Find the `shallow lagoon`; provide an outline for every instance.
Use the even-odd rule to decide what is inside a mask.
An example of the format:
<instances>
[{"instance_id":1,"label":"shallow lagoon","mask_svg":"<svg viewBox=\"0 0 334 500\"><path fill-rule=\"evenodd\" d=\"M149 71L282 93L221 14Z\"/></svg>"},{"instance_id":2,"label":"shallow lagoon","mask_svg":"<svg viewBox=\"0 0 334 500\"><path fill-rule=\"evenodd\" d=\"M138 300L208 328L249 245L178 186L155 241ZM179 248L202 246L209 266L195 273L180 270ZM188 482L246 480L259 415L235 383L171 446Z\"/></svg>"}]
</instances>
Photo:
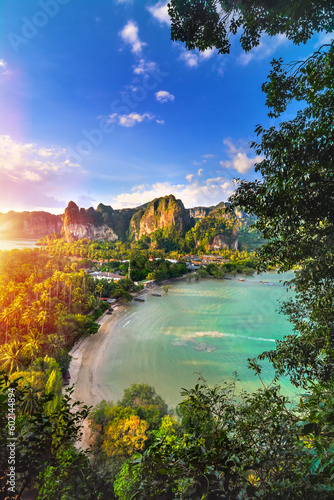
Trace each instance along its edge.
<instances>
[{"instance_id":1,"label":"shallow lagoon","mask_svg":"<svg viewBox=\"0 0 334 500\"><path fill-rule=\"evenodd\" d=\"M247 358L256 356L264 351L275 348L275 341L292 332L292 328L285 317L278 313L279 301L288 297L287 289L279 281L291 278L293 273L282 274L268 273L266 275L247 277L245 281L205 279L198 281L180 281L173 283L168 294L161 297L152 296L150 292L145 296L145 302L134 302L129 305L118 323L114 328L101 359L97 373L98 382L114 401L121 397L124 389L134 382L152 384L170 406L174 406L181 400L180 391L182 387L190 388L196 383L198 375L194 372L200 372L210 384L232 380L235 369L238 374L240 388L252 391L260 387L260 383L253 371L247 369ZM272 379L273 371L269 363L263 363L263 379L268 384ZM286 380L280 380L283 391L288 394L293 394L294 390ZM260 280L270 281L273 285L260 283Z\"/></svg>"}]
</instances>

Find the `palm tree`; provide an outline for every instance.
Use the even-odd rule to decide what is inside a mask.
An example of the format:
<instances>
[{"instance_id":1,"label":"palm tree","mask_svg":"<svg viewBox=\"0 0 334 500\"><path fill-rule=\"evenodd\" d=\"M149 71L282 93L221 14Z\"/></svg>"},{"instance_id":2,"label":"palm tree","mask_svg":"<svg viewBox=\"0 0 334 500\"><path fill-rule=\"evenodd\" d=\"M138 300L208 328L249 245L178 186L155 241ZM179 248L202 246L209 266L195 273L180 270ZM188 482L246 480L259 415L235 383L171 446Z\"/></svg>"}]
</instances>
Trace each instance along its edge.
<instances>
[{"instance_id":1,"label":"palm tree","mask_svg":"<svg viewBox=\"0 0 334 500\"><path fill-rule=\"evenodd\" d=\"M41 309L36 319L37 321L41 326L41 332L43 335L44 330L44 326L47 316L47 315L46 311Z\"/></svg>"},{"instance_id":2,"label":"palm tree","mask_svg":"<svg viewBox=\"0 0 334 500\"><path fill-rule=\"evenodd\" d=\"M12 341L12 342L5 344L0 347L0 360L3 368L9 371L9 373L16 371L22 367L23 356L22 355L23 353L22 348L22 344L16 340Z\"/></svg>"},{"instance_id":3,"label":"palm tree","mask_svg":"<svg viewBox=\"0 0 334 500\"><path fill-rule=\"evenodd\" d=\"M47 336L47 350L50 355L56 358L59 353L63 351L63 349L65 342L64 338L56 334L50 334L48 335Z\"/></svg>"},{"instance_id":4,"label":"palm tree","mask_svg":"<svg viewBox=\"0 0 334 500\"><path fill-rule=\"evenodd\" d=\"M22 324L27 326L27 335L29 332L30 325L34 318L34 316L32 313L32 312L31 308L27 308L24 312L22 316Z\"/></svg>"},{"instance_id":5,"label":"palm tree","mask_svg":"<svg viewBox=\"0 0 334 500\"><path fill-rule=\"evenodd\" d=\"M42 389L41 387L35 387L31 384L29 384L24 387L23 396L23 397L20 403L20 410L25 414L32 414L38 407L39 399Z\"/></svg>"},{"instance_id":6,"label":"palm tree","mask_svg":"<svg viewBox=\"0 0 334 500\"><path fill-rule=\"evenodd\" d=\"M11 307L4 308L0 315L0 320L5 323L6 327L5 338L5 343L7 343L8 329L10 323L11 323L13 316L13 312Z\"/></svg>"},{"instance_id":7,"label":"palm tree","mask_svg":"<svg viewBox=\"0 0 334 500\"><path fill-rule=\"evenodd\" d=\"M31 363L33 362L34 358L39 357L42 353L42 347L45 343L45 336L36 329L32 328L29 333L24 336L24 343L22 347L22 352L26 355L31 358Z\"/></svg>"}]
</instances>

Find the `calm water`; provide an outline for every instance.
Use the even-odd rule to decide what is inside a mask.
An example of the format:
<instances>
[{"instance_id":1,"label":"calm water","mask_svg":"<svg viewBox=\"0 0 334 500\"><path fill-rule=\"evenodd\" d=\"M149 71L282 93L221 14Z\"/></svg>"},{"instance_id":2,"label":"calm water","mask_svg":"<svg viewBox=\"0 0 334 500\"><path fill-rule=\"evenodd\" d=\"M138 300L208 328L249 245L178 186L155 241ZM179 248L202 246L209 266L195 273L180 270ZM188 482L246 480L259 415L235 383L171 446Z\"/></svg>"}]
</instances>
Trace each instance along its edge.
<instances>
[{"instance_id":1,"label":"calm water","mask_svg":"<svg viewBox=\"0 0 334 500\"><path fill-rule=\"evenodd\" d=\"M256 356L264 351L275 348L275 341L292 332L291 327L286 318L277 312L278 301L288 297L287 289L279 284L280 280L288 279L293 274L278 275L274 273L268 273L264 276L247 277L246 281L205 279L198 282L183 281L174 283L168 294L161 297L155 297L150 294L146 295L144 303L135 302L131 303L107 343L97 374L98 381L108 392L115 401L122 396L123 390L134 382L152 384L170 406L175 406L181 399L179 390L183 387L190 388L197 382L197 375L193 372L200 372L210 384L231 380L235 369L238 373L242 388L252 391L261 386L258 379L251 370L247 369L247 358ZM273 371L269 364L263 363L263 379L268 382L272 379ZM291 394L295 391L286 380L282 380L281 385L285 393ZM261 284L260 280L270 281L274 286Z\"/></svg>"},{"instance_id":2,"label":"calm water","mask_svg":"<svg viewBox=\"0 0 334 500\"><path fill-rule=\"evenodd\" d=\"M12 240L0 239L0 250L23 249L21 248L35 248L35 244L37 240L38 239L18 239Z\"/></svg>"}]
</instances>

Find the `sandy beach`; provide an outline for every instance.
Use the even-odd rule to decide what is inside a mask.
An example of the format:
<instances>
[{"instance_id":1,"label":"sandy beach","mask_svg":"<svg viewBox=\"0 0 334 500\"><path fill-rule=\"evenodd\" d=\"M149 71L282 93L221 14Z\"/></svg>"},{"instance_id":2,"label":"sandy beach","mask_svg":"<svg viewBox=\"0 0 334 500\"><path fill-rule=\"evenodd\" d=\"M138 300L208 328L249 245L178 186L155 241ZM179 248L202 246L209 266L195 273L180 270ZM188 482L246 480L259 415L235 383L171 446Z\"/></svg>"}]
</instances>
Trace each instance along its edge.
<instances>
[{"instance_id":1,"label":"sandy beach","mask_svg":"<svg viewBox=\"0 0 334 500\"><path fill-rule=\"evenodd\" d=\"M97 333L88 337L81 338L73 347L69 353L72 357L69 369L71 377L70 387L74 386L74 391L72 395L72 401L79 401L88 406L94 406L104 399L110 399L97 380L96 373L99 363L102 352L103 353L105 344L112 333L113 328L117 328L118 321L121 317L125 307L124 305L114 306L114 311L112 315L105 314L96 322L101 325ZM83 422L81 439L77 442L76 446L80 449L87 449L91 444L90 430L87 419Z\"/></svg>"},{"instance_id":2,"label":"sandy beach","mask_svg":"<svg viewBox=\"0 0 334 500\"><path fill-rule=\"evenodd\" d=\"M69 354L73 357L72 358L69 370L71 377L71 381L70 386L74 386L74 391L72 397L73 400L80 401L89 406L94 406L104 399L108 399L108 395L103 391L103 387L98 382L96 376L97 369L102 352L103 353L105 344L112 333L113 328L115 328L125 308L124 304L115 307L112 315L104 314L97 322L101 326L96 334L80 339L73 347Z\"/></svg>"},{"instance_id":3,"label":"sandy beach","mask_svg":"<svg viewBox=\"0 0 334 500\"><path fill-rule=\"evenodd\" d=\"M114 306L112 315L105 314L95 322L101 325L97 333L88 337L81 338L73 347L69 353L72 357L69 369L71 378L69 387L74 387L74 391L72 395L72 401L79 401L88 406L95 406L104 399L109 400L113 399L111 394L105 391L103 387L99 384L97 377L97 369L106 345L115 328L116 329L121 318L127 306L122 304ZM90 443L90 431L86 420L83 425L83 434L81 440L78 444L79 448L88 448ZM160 292L160 286L156 285L135 295L143 297L148 293ZM164 284L171 283L171 280L163 283Z\"/></svg>"},{"instance_id":4,"label":"sandy beach","mask_svg":"<svg viewBox=\"0 0 334 500\"><path fill-rule=\"evenodd\" d=\"M104 399L112 399L110 394L105 392L103 388L98 382L96 374L100 359L106 344L113 330L117 325L126 307L124 304L115 305L113 314L109 315L105 313L97 322L101 326L96 334L80 339L73 347L69 353L72 357L71 363L69 369L71 377L70 387L74 385L74 391L72 397L73 401L80 401L89 406L94 406ZM133 295L143 297L148 293L160 293L161 286L156 285ZM172 283L171 279L162 284ZM183 279L181 277L174 280Z\"/></svg>"}]
</instances>

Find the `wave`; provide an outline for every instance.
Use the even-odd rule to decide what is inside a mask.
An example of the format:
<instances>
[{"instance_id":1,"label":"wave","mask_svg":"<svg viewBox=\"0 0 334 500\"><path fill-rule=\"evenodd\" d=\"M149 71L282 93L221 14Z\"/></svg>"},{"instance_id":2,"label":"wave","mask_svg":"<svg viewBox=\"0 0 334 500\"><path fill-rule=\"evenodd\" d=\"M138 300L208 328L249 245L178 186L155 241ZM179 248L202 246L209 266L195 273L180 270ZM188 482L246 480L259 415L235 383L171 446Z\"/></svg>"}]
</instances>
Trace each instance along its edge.
<instances>
[{"instance_id":1,"label":"wave","mask_svg":"<svg viewBox=\"0 0 334 500\"><path fill-rule=\"evenodd\" d=\"M201 331L203 332L198 332L192 333L189 336L185 335L181 335L180 338L185 341L187 340L191 340L197 337L211 337L215 338L230 337L239 338L247 340L263 341L270 342L275 342L275 339L271 339L259 337L247 336L230 333L221 332L215 331Z\"/></svg>"}]
</instances>

